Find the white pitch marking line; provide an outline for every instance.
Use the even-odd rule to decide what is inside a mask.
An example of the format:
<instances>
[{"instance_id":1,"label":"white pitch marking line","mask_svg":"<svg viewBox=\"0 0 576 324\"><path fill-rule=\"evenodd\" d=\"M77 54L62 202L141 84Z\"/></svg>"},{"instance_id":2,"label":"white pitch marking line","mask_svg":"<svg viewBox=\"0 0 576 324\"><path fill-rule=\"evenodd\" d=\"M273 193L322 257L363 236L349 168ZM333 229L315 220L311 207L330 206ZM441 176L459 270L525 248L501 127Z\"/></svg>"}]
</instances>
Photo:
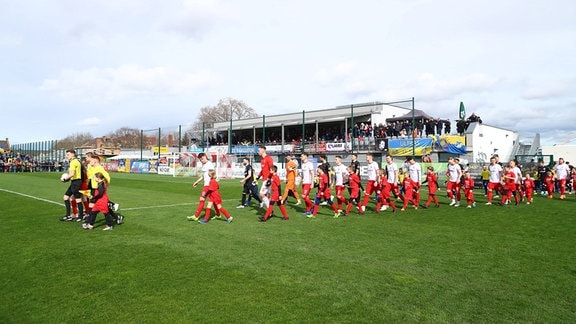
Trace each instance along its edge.
<instances>
[{"instance_id":1,"label":"white pitch marking line","mask_svg":"<svg viewBox=\"0 0 576 324\"><path fill-rule=\"evenodd\" d=\"M179 206L194 205L199 203L195 202L193 203L189 203L171 204L167 205L145 206L141 207L123 208L122 210L128 211L132 210L149 209L157 208L174 207ZM45 202L58 205L60 206L64 206L64 204L59 202L56 202L42 198L22 193L0 188L0 191L2 191L13 194L18 195L29 198ZM232 199L228 200L226 201L232 201Z\"/></svg>"},{"instance_id":2,"label":"white pitch marking line","mask_svg":"<svg viewBox=\"0 0 576 324\"><path fill-rule=\"evenodd\" d=\"M160 208L169 207L183 206L192 205L197 205L198 203L199 202L194 202L192 203L185 203L175 204L163 205L149 206L135 207L127 208L123 208L120 210L125 211L135 210L146 209ZM225 201L233 201L236 199L230 199L228 200L222 200Z\"/></svg>"},{"instance_id":3,"label":"white pitch marking line","mask_svg":"<svg viewBox=\"0 0 576 324\"><path fill-rule=\"evenodd\" d=\"M42 198L25 194L13 191L0 188L0 191L2 191L13 194L18 195L29 198L45 202L58 205L61 206L65 205L64 204L60 202L56 202Z\"/></svg>"}]
</instances>

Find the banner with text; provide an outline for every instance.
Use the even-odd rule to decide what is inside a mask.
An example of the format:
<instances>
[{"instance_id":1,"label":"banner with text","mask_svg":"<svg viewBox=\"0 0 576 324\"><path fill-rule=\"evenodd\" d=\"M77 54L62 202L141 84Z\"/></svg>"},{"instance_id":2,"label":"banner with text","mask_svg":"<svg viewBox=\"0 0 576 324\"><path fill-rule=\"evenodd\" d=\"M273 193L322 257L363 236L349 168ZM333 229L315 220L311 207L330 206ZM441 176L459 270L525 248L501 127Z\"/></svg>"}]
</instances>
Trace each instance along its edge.
<instances>
[{"instance_id":1,"label":"banner with text","mask_svg":"<svg viewBox=\"0 0 576 324\"><path fill-rule=\"evenodd\" d=\"M390 155L395 156L420 156L430 154L432 150L433 140L430 138L419 138L413 139L388 139L388 151Z\"/></svg>"}]
</instances>

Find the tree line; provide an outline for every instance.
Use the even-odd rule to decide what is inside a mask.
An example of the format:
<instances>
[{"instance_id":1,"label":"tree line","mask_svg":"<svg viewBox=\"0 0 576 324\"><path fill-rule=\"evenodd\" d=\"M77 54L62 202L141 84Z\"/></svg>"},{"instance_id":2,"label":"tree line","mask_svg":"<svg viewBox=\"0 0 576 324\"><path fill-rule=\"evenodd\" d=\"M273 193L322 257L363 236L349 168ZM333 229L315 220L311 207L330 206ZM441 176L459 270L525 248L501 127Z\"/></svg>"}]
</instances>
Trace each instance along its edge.
<instances>
[{"instance_id":1,"label":"tree line","mask_svg":"<svg viewBox=\"0 0 576 324\"><path fill-rule=\"evenodd\" d=\"M222 99L215 105L202 107L199 112L196 119L190 128L183 130L181 142L185 145L190 142L193 138L200 138L203 128L211 128L215 122L261 117L254 109L241 100L228 97ZM94 143L96 138L105 138L111 146L123 148L139 148L142 144L146 147L157 145L158 137L146 134L142 140L141 129L132 126L124 126L114 131L94 137L90 132L81 132L72 134L62 139L58 140L58 148L61 149L84 147ZM166 138L167 134L161 135L161 142L167 142Z\"/></svg>"}]
</instances>

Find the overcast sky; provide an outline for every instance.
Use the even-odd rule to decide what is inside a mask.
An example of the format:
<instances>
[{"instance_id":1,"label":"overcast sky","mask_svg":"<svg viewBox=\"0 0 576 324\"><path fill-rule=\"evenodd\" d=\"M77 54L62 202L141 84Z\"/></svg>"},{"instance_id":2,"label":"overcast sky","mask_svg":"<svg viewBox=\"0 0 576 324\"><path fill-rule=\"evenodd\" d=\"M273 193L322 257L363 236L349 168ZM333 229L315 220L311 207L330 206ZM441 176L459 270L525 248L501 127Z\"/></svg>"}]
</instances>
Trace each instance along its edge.
<instances>
[{"instance_id":1,"label":"overcast sky","mask_svg":"<svg viewBox=\"0 0 576 324\"><path fill-rule=\"evenodd\" d=\"M84 131L98 137L123 126L144 129L185 125L195 122L200 107L216 105L221 98L230 97L242 100L261 114L299 112L369 101L393 101L415 97L416 107L436 117L457 119L459 103L463 100L468 115L475 111L487 124L518 131L523 141L530 142L537 131L541 134L543 146L564 143L576 144L576 1L462 0L359 0L355 1L327 0L184 0L92 0L88 1L66 0L0 0L0 138L8 137L12 144L61 138Z\"/></svg>"}]
</instances>

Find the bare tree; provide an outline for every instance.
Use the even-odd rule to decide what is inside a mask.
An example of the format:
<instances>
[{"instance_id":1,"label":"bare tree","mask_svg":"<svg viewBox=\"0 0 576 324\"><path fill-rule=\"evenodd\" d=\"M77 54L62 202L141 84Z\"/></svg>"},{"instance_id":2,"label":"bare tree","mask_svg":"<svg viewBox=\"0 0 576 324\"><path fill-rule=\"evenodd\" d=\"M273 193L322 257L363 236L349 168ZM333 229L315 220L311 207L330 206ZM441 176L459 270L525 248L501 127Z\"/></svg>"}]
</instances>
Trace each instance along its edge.
<instances>
[{"instance_id":1,"label":"bare tree","mask_svg":"<svg viewBox=\"0 0 576 324\"><path fill-rule=\"evenodd\" d=\"M259 114L251 107L242 101L228 97L220 100L216 106L208 106L201 108L200 112L197 119L200 126L204 123L206 127L212 127L214 122L229 121L232 116L232 120L236 120L259 117Z\"/></svg>"},{"instance_id":2,"label":"bare tree","mask_svg":"<svg viewBox=\"0 0 576 324\"><path fill-rule=\"evenodd\" d=\"M228 97L219 100L218 104L215 106L206 106L201 109L198 115L197 120L193 125L190 131L192 136L193 137L200 138L203 128L208 131L212 128L214 123L217 122L229 121L232 116L232 120L236 120L259 117L259 114L251 107L242 101Z\"/></svg>"},{"instance_id":3,"label":"bare tree","mask_svg":"<svg viewBox=\"0 0 576 324\"><path fill-rule=\"evenodd\" d=\"M141 143L141 137L140 130L138 129L127 127L122 127L113 132L108 134L108 136L114 144L124 148L136 148L140 147Z\"/></svg>"},{"instance_id":4,"label":"bare tree","mask_svg":"<svg viewBox=\"0 0 576 324\"><path fill-rule=\"evenodd\" d=\"M70 135L65 138L58 141L57 146L58 149L72 149L76 148L81 147L94 140L94 137L89 133L75 133L71 135Z\"/></svg>"}]
</instances>

